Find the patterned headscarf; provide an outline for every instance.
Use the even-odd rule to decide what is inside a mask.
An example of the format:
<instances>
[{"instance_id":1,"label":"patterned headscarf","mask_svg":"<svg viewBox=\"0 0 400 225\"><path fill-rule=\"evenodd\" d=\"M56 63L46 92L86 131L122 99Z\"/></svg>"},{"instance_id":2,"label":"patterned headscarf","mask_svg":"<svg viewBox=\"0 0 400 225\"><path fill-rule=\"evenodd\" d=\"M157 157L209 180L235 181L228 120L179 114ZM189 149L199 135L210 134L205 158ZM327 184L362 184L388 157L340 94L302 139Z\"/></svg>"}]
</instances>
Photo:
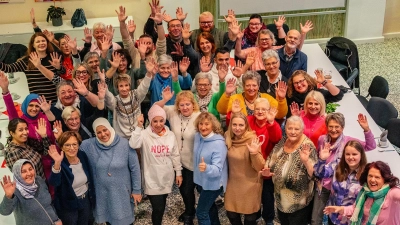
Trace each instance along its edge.
<instances>
[{"instance_id":1,"label":"patterned headscarf","mask_svg":"<svg viewBox=\"0 0 400 225\"><path fill-rule=\"evenodd\" d=\"M34 177L34 182L31 184L27 184L22 176L21 170L24 163L26 162L30 163L33 168L35 171L35 177L36 175L36 170L32 162L26 159L20 159L14 163L12 170L14 179L16 182L16 187L20 192L23 197L27 199L34 198L34 196L36 192L38 187L36 183L35 184L35 179Z\"/></svg>"}]
</instances>

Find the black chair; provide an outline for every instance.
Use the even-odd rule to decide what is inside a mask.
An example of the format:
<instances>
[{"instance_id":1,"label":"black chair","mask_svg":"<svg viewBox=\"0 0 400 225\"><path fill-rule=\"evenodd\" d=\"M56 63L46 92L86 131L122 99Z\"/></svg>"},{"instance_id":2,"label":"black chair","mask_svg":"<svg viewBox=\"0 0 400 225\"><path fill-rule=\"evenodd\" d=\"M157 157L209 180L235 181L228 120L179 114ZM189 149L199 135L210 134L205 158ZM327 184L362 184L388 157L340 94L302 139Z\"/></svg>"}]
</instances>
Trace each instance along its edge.
<instances>
[{"instance_id":1,"label":"black chair","mask_svg":"<svg viewBox=\"0 0 400 225\"><path fill-rule=\"evenodd\" d=\"M400 119L396 118L392 118L394 119L390 119L387 126L388 134L388 136L387 137L390 142L397 147L399 147L400 149Z\"/></svg>"},{"instance_id":2,"label":"black chair","mask_svg":"<svg viewBox=\"0 0 400 225\"><path fill-rule=\"evenodd\" d=\"M359 76L359 72L357 68L354 68L350 75L346 81L346 82L349 86L350 88L353 87L354 87L355 79Z\"/></svg>"},{"instance_id":3,"label":"black chair","mask_svg":"<svg viewBox=\"0 0 400 225\"><path fill-rule=\"evenodd\" d=\"M376 97L384 98L385 100L389 93L389 86L388 81L384 78L380 76L375 76L372 81L368 90L368 95L366 96L357 95L357 97L365 108L367 108L368 102L367 96Z\"/></svg>"},{"instance_id":4,"label":"black chair","mask_svg":"<svg viewBox=\"0 0 400 225\"><path fill-rule=\"evenodd\" d=\"M27 51L27 47L25 45L19 44L6 43L2 43L1 45L0 43L0 62L7 63L5 64L10 64L14 63L19 59L26 55Z\"/></svg>"},{"instance_id":5,"label":"black chair","mask_svg":"<svg viewBox=\"0 0 400 225\"><path fill-rule=\"evenodd\" d=\"M373 118L377 125L385 129L387 129L388 123L390 119L399 117L398 116L398 112L396 108L387 100L383 98L377 97L372 97L369 101L366 109L371 116Z\"/></svg>"},{"instance_id":6,"label":"black chair","mask_svg":"<svg viewBox=\"0 0 400 225\"><path fill-rule=\"evenodd\" d=\"M269 30L273 33L276 40L276 44L275 44L276 46L285 45L286 41L285 42L285 38L279 38L278 31L275 24L268 24L267 23L266 28ZM289 30L289 26L287 24L283 24L282 28L283 28L285 32L286 34Z\"/></svg>"}]
</instances>

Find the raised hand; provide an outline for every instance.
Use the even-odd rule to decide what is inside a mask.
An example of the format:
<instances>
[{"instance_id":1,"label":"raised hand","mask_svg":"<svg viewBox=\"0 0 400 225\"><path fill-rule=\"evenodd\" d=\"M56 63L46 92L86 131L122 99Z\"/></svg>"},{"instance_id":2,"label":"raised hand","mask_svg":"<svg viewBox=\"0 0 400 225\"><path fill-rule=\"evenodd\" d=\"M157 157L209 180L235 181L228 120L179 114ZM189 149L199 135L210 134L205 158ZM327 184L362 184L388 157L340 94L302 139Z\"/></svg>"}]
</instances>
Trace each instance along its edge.
<instances>
[{"instance_id":1,"label":"raised hand","mask_svg":"<svg viewBox=\"0 0 400 225\"><path fill-rule=\"evenodd\" d=\"M302 33L306 34L307 33L311 30L313 29L313 25L312 21L309 20L308 19L303 27L302 23L300 23L301 30L301 34Z\"/></svg>"},{"instance_id":2,"label":"raised hand","mask_svg":"<svg viewBox=\"0 0 400 225\"><path fill-rule=\"evenodd\" d=\"M242 24L240 22L240 25L236 19L232 21L229 25L229 27L228 27L232 34L236 37L237 37L237 35L241 32L241 28L240 30Z\"/></svg>"},{"instance_id":3,"label":"raised hand","mask_svg":"<svg viewBox=\"0 0 400 225\"><path fill-rule=\"evenodd\" d=\"M262 144L262 142L261 144L258 137L254 137L252 140L251 144L246 143L248 149L251 155L252 154L257 154L259 153L259 149Z\"/></svg>"},{"instance_id":4,"label":"raised hand","mask_svg":"<svg viewBox=\"0 0 400 225\"><path fill-rule=\"evenodd\" d=\"M143 114L140 114L137 118L137 125L142 128L143 128L144 122L144 118Z\"/></svg>"},{"instance_id":5,"label":"raised hand","mask_svg":"<svg viewBox=\"0 0 400 225\"><path fill-rule=\"evenodd\" d=\"M273 174L268 166L265 166L260 172L262 176L269 177L273 176L274 174L274 172Z\"/></svg>"},{"instance_id":6,"label":"raised hand","mask_svg":"<svg viewBox=\"0 0 400 225\"><path fill-rule=\"evenodd\" d=\"M344 213L344 206L326 206L323 211L324 213L324 214L328 215L333 213L337 213L342 214Z\"/></svg>"},{"instance_id":7,"label":"raised hand","mask_svg":"<svg viewBox=\"0 0 400 225\"><path fill-rule=\"evenodd\" d=\"M144 40L140 40L139 38L138 49L138 51L140 55L140 56L144 58L146 54L147 48L146 42Z\"/></svg>"},{"instance_id":8,"label":"raised hand","mask_svg":"<svg viewBox=\"0 0 400 225\"><path fill-rule=\"evenodd\" d=\"M101 49L102 51L106 51L107 50L111 47L112 43L107 35L104 35L102 39L103 40L99 40Z\"/></svg>"},{"instance_id":9,"label":"raised hand","mask_svg":"<svg viewBox=\"0 0 400 225\"><path fill-rule=\"evenodd\" d=\"M174 60L171 64L170 69L173 82L174 81L178 81L178 66L177 62L174 62Z\"/></svg>"},{"instance_id":10,"label":"raised hand","mask_svg":"<svg viewBox=\"0 0 400 225\"><path fill-rule=\"evenodd\" d=\"M136 29L136 25L134 21L135 20L129 20L127 24L127 28L129 33L134 33Z\"/></svg>"},{"instance_id":11,"label":"raised hand","mask_svg":"<svg viewBox=\"0 0 400 225\"><path fill-rule=\"evenodd\" d=\"M72 80L73 83L75 88L74 89L75 91L81 95L86 95L90 92L87 89L87 88L83 82L82 81L75 78L75 79Z\"/></svg>"},{"instance_id":12,"label":"raised hand","mask_svg":"<svg viewBox=\"0 0 400 225\"><path fill-rule=\"evenodd\" d=\"M62 127L62 125L60 121L56 120L53 125L53 133L56 139L56 140L60 137L63 132Z\"/></svg>"},{"instance_id":13,"label":"raised hand","mask_svg":"<svg viewBox=\"0 0 400 225\"><path fill-rule=\"evenodd\" d=\"M299 106L296 102L292 102L292 104L290 106L291 114L295 116L300 116L300 111Z\"/></svg>"},{"instance_id":14,"label":"raised hand","mask_svg":"<svg viewBox=\"0 0 400 225\"><path fill-rule=\"evenodd\" d=\"M243 65L241 61L239 59L236 63L235 67L230 69L232 70L231 71L232 73L235 77L240 78L241 76L245 71L243 71Z\"/></svg>"},{"instance_id":15,"label":"raised hand","mask_svg":"<svg viewBox=\"0 0 400 225\"><path fill-rule=\"evenodd\" d=\"M55 68L58 70L61 68L61 57L63 56L57 54L59 53L56 52L52 52L51 54L50 52L51 60L49 60L50 64Z\"/></svg>"},{"instance_id":16,"label":"raised hand","mask_svg":"<svg viewBox=\"0 0 400 225\"><path fill-rule=\"evenodd\" d=\"M98 92L97 97L98 95L99 100L104 100L105 98L105 96L107 88L107 84L104 82L100 82L96 85L98 85Z\"/></svg>"},{"instance_id":17,"label":"raised hand","mask_svg":"<svg viewBox=\"0 0 400 225\"><path fill-rule=\"evenodd\" d=\"M243 38L244 34L243 30L240 30L240 31L236 36L238 40L241 40Z\"/></svg>"},{"instance_id":18,"label":"raised hand","mask_svg":"<svg viewBox=\"0 0 400 225\"><path fill-rule=\"evenodd\" d=\"M275 120L276 115L278 112L277 108L275 107L271 107L268 111L267 109L266 115L267 121L271 124L273 124Z\"/></svg>"},{"instance_id":19,"label":"raised hand","mask_svg":"<svg viewBox=\"0 0 400 225\"><path fill-rule=\"evenodd\" d=\"M51 106L51 101L47 102L45 96L44 95L40 96L39 96L38 100L37 98L39 106L43 112L48 112L50 110Z\"/></svg>"},{"instance_id":20,"label":"raised hand","mask_svg":"<svg viewBox=\"0 0 400 225\"><path fill-rule=\"evenodd\" d=\"M161 12L157 12L155 15L150 17L150 19L153 19L156 24L162 23L163 19L163 14L162 16Z\"/></svg>"},{"instance_id":21,"label":"raised hand","mask_svg":"<svg viewBox=\"0 0 400 225\"><path fill-rule=\"evenodd\" d=\"M366 115L364 115L361 113L359 113L358 116L358 120L357 120L359 124L364 131L364 132L368 132L370 130Z\"/></svg>"},{"instance_id":22,"label":"raised hand","mask_svg":"<svg viewBox=\"0 0 400 225\"><path fill-rule=\"evenodd\" d=\"M189 13L184 13L182 7L178 7L176 10L176 18L181 21L184 21L186 18L188 14Z\"/></svg>"},{"instance_id":23,"label":"raised hand","mask_svg":"<svg viewBox=\"0 0 400 225\"><path fill-rule=\"evenodd\" d=\"M41 64L41 60L36 52L37 51L32 51L29 56L30 57L29 60L37 69Z\"/></svg>"},{"instance_id":24,"label":"raised hand","mask_svg":"<svg viewBox=\"0 0 400 225\"><path fill-rule=\"evenodd\" d=\"M112 68L116 69L118 68L121 61L121 55L117 52L115 51L112 53L113 57L112 56L113 61L109 60L108 61L110 64Z\"/></svg>"},{"instance_id":25,"label":"raised hand","mask_svg":"<svg viewBox=\"0 0 400 225\"><path fill-rule=\"evenodd\" d=\"M326 142L325 144L324 142L324 146L321 146L321 148L319 152L319 158L322 160L327 160L331 154L331 152L330 147L331 147L330 143Z\"/></svg>"},{"instance_id":26,"label":"raised hand","mask_svg":"<svg viewBox=\"0 0 400 225\"><path fill-rule=\"evenodd\" d=\"M54 35L54 33L47 30L43 30L42 33L45 35L49 42L53 42L55 38Z\"/></svg>"},{"instance_id":27,"label":"raised hand","mask_svg":"<svg viewBox=\"0 0 400 225\"><path fill-rule=\"evenodd\" d=\"M49 148L48 153L55 162L60 163L61 163L64 157L64 153L62 150L61 153L58 153L57 149L55 145L50 145Z\"/></svg>"},{"instance_id":28,"label":"raised hand","mask_svg":"<svg viewBox=\"0 0 400 225\"><path fill-rule=\"evenodd\" d=\"M189 39L192 33L190 30L190 25L189 23L185 23L182 30L182 38L185 39Z\"/></svg>"},{"instance_id":29,"label":"raised hand","mask_svg":"<svg viewBox=\"0 0 400 225\"><path fill-rule=\"evenodd\" d=\"M316 81L319 83L321 83L325 81L325 79L323 74L324 73L319 70L315 70L314 72L316 76Z\"/></svg>"},{"instance_id":30,"label":"raised hand","mask_svg":"<svg viewBox=\"0 0 400 225\"><path fill-rule=\"evenodd\" d=\"M168 13L167 15L166 11L165 9L162 15L163 20L167 23L170 23L168 22L172 20L172 18Z\"/></svg>"},{"instance_id":31,"label":"raised hand","mask_svg":"<svg viewBox=\"0 0 400 225\"><path fill-rule=\"evenodd\" d=\"M247 54L247 55L245 64L249 66L249 67L252 66L255 61L256 53L255 51L252 51Z\"/></svg>"},{"instance_id":32,"label":"raised hand","mask_svg":"<svg viewBox=\"0 0 400 225\"><path fill-rule=\"evenodd\" d=\"M183 48L179 42L178 42L174 44L175 49L176 50L170 53L173 55L183 56L184 55Z\"/></svg>"},{"instance_id":33,"label":"raised hand","mask_svg":"<svg viewBox=\"0 0 400 225\"><path fill-rule=\"evenodd\" d=\"M221 65L218 68L218 73L219 81L221 82L225 81L225 77L227 76L229 69L227 65L225 64Z\"/></svg>"},{"instance_id":34,"label":"raised hand","mask_svg":"<svg viewBox=\"0 0 400 225\"><path fill-rule=\"evenodd\" d=\"M225 93L229 96L236 91L236 78L230 78L227 82L226 84Z\"/></svg>"},{"instance_id":35,"label":"raised hand","mask_svg":"<svg viewBox=\"0 0 400 225\"><path fill-rule=\"evenodd\" d=\"M174 95L174 93L168 85L167 87L163 89L162 93L162 97L164 101L168 102Z\"/></svg>"},{"instance_id":36,"label":"raised hand","mask_svg":"<svg viewBox=\"0 0 400 225\"><path fill-rule=\"evenodd\" d=\"M100 70L100 67L97 67L97 73L101 82L104 83L105 83L105 69Z\"/></svg>"},{"instance_id":37,"label":"raised hand","mask_svg":"<svg viewBox=\"0 0 400 225\"><path fill-rule=\"evenodd\" d=\"M305 164L308 162L309 158L310 155L312 150L310 146L310 144L302 144L302 146L300 152L300 158L304 165Z\"/></svg>"},{"instance_id":38,"label":"raised hand","mask_svg":"<svg viewBox=\"0 0 400 225\"><path fill-rule=\"evenodd\" d=\"M154 58L152 57L148 57L145 62L147 73L151 74L151 76L154 76L158 71L158 66Z\"/></svg>"},{"instance_id":39,"label":"raised hand","mask_svg":"<svg viewBox=\"0 0 400 225\"><path fill-rule=\"evenodd\" d=\"M179 188L181 185L183 180L182 176L176 176L175 181L176 184Z\"/></svg>"},{"instance_id":40,"label":"raised hand","mask_svg":"<svg viewBox=\"0 0 400 225\"><path fill-rule=\"evenodd\" d=\"M65 37L68 47L70 48L72 52L77 52L77 43L76 39L77 38L71 39L69 35L65 35L64 37Z\"/></svg>"},{"instance_id":41,"label":"raised hand","mask_svg":"<svg viewBox=\"0 0 400 225\"><path fill-rule=\"evenodd\" d=\"M111 44L115 30L112 25L108 25L106 26L105 37L106 35L110 43Z\"/></svg>"},{"instance_id":42,"label":"raised hand","mask_svg":"<svg viewBox=\"0 0 400 225\"><path fill-rule=\"evenodd\" d=\"M241 112L242 108L240 104L240 100L239 99L235 99L232 103L232 113L236 113Z\"/></svg>"},{"instance_id":43,"label":"raised hand","mask_svg":"<svg viewBox=\"0 0 400 225\"><path fill-rule=\"evenodd\" d=\"M278 100L282 100L286 98L286 96L287 88L288 88L286 83L283 81L278 81L278 82L275 88L276 98Z\"/></svg>"},{"instance_id":44,"label":"raised hand","mask_svg":"<svg viewBox=\"0 0 400 225\"><path fill-rule=\"evenodd\" d=\"M224 18L227 23L231 23L235 20L236 20L235 14L233 10L228 10L228 14L226 17L224 14Z\"/></svg>"},{"instance_id":45,"label":"raised hand","mask_svg":"<svg viewBox=\"0 0 400 225\"><path fill-rule=\"evenodd\" d=\"M183 57L179 64L179 69L182 75L186 74L188 68L190 64L190 61L188 57Z\"/></svg>"},{"instance_id":46,"label":"raised hand","mask_svg":"<svg viewBox=\"0 0 400 225\"><path fill-rule=\"evenodd\" d=\"M125 7L121 6L119 6L119 11L115 10L115 11L117 14L119 22L121 22L125 23L125 22L128 17L127 15L126 17L126 11Z\"/></svg>"},{"instance_id":47,"label":"raised hand","mask_svg":"<svg viewBox=\"0 0 400 225\"><path fill-rule=\"evenodd\" d=\"M47 128L46 122L44 118L39 118L38 122L38 126L35 126L35 129L38 134L43 138L47 137L47 130L46 126Z\"/></svg>"},{"instance_id":48,"label":"raised hand","mask_svg":"<svg viewBox=\"0 0 400 225\"><path fill-rule=\"evenodd\" d=\"M277 28L279 27L279 28L283 26L283 25L286 21L285 16L280 16L279 15L278 20L275 20L274 18L274 22Z\"/></svg>"},{"instance_id":49,"label":"raised hand","mask_svg":"<svg viewBox=\"0 0 400 225\"><path fill-rule=\"evenodd\" d=\"M203 56L200 60L200 71L203 72L209 72L211 69L213 65L210 60L211 59L206 58L208 57Z\"/></svg>"},{"instance_id":50,"label":"raised hand","mask_svg":"<svg viewBox=\"0 0 400 225\"><path fill-rule=\"evenodd\" d=\"M82 40L86 43L91 43L92 39L93 35L92 37L92 33L90 29L86 27L84 29L84 38Z\"/></svg>"},{"instance_id":51,"label":"raised hand","mask_svg":"<svg viewBox=\"0 0 400 225\"><path fill-rule=\"evenodd\" d=\"M153 2L149 3L151 10L151 16L154 17L156 13L160 11L163 7L161 6L159 6L159 0L153 0L151 1Z\"/></svg>"},{"instance_id":52,"label":"raised hand","mask_svg":"<svg viewBox=\"0 0 400 225\"><path fill-rule=\"evenodd\" d=\"M13 196L16 189L16 181L14 181L12 182L9 175L8 176L4 175L2 183L0 180L0 183L5 193L5 196L9 199L11 199Z\"/></svg>"},{"instance_id":53,"label":"raised hand","mask_svg":"<svg viewBox=\"0 0 400 225\"><path fill-rule=\"evenodd\" d=\"M9 92L8 86L9 88L9 83L8 78L3 71L0 70L0 86L2 90L2 93L5 94Z\"/></svg>"},{"instance_id":54,"label":"raised hand","mask_svg":"<svg viewBox=\"0 0 400 225\"><path fill-rule=\"evenodd\" d=\"M201 161L198 166L200 172L205 172L205 171L207 167L207 165L204 161L204 156L203 158L202 156Z\"/></svg>"},{"instance_id":55,"label":"raised hand","mask_svg":"<svg viewBox=\"0 0 400 225\"><path fill-rule=\"evenodd\" d=\"M38 26L36 25L35 14L34 9L33 7L30 11L30 14L31 22L33 26L34 27Z\"/></svg>"}]
</instances>

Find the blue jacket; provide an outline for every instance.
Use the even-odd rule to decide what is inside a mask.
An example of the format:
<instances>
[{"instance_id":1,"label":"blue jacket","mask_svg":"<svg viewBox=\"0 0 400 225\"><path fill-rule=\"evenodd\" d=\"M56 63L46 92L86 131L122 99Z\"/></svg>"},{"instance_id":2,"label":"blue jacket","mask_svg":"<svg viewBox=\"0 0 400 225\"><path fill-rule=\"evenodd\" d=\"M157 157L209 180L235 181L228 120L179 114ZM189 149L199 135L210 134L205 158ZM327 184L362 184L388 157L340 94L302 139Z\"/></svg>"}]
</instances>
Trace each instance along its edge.
<instances>
[{"instance_id":1,"label":"blue jacket","mask_svg":"<svg viewBox=\"0 0 400 225\"><path fill-rule=\"evenodd\" d=\"M54 173L52 172L49 178L49 184L55 187L54 205L57 211L67 210L71 211L81 209L82 205L78 204L80 203L72 187L74 176L70 167L70 164L65 156L61 164L61 169L60 173ZM88 196L91 203L91 207L94 208L95 206L95 193L92 173L86 153L82 151L78 151L77 156L79 159L88 181Z\"/></svg>"},{"instance_id":2,"label":"blue jacket","mask_svg":"<svg viewBox=\"0 0 400 225\"><path fill-rule=\"evenodd\" d=\"M153 79L150 84L149 90L151 93L151 105L152 105L156 102L162 99L162 92L165 87L168 86L171 88L171 92L173 90L172 83L172 79L171 75L167 78L162 78L158 72ZM188 73L186 77L179 75L179 83L181 87L181 89L186 90L190 90L192 85L192 78L190 74ZM173 105L175 102L176 95L175 95L165 104L168 105Z\"/></svg>"},{"instance_id":3,"label":"blue jacket","mask_svg":"<svg viewBox=\"0 0 400 225\"><path fill-rule=\"evenodd\" d=\"M225 144L225 140L222 136L218 134L214 134L211 138L204 139L198 131L195 135L194 144L194 166L193 170L194 176L194 183L198 184L205 190L219 190L222 185L225 191L227 183L228 173L228 167L226 158L227 156L227 148ZM207 164L205 172L200 172L198 166L202 159L203 156L205 164Z\"/></svg>"},{"instance_id":4,"label":"blue jacket","mask_svg":"<svg viewBox=\"0 0 400 225\"><path fill-rule=\"evenodd\" d=\"M287 62L286 57L284 53L284 47L278 50L278 54L280 59L280 70L282 74L282 76L286 77L288 79L292 76L293 72L297 70L302 70L307 71L307 55L299 50L298 48L291 61Z\"/></svg>"}]
</instances>

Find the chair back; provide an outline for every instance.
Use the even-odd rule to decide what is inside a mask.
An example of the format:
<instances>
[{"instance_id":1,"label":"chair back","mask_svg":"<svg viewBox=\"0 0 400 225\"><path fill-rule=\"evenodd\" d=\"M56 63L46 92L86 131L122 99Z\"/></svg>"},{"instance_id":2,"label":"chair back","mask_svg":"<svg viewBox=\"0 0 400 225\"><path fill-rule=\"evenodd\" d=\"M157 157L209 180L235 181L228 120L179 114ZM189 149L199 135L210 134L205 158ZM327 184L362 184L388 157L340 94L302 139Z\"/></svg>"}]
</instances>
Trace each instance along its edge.
<instances>
[{"instance_id":1,"label":"chair back","mask_svg":"<svg viewBox=\"0 0 400 225\"><path fill-rule=\"evenodd\" d=\"M392 118L394 119L390 119L387 126L388 134L387 138L391 143L391 144L395 145L395 146L400 148L400 119L396 118Z\"/></svg>"},{"instance_id":2,"label":"chair back","mask_svg":"<svg viewBox=\"0 0 400 225\"><path fill-rule=\"evenodd\" d=\"M359 72L357 68L354 68L349 77L346 81L346 82L349 86L351 89L354 85L354 82L357 77L359 76Z\"/></svg>"},{"instance_id":3,"label":"chair back","mask_svg":"<svg viewBox=\"0 0 400 225\"><path fill-rule=\"evenodd\" d=\"M389 93L389 85L387 80L381 76L375 76L372 81L370 86L368 90L369 95L371 95L371 97L378 97L386 99Z\"/></svg>"},{"instance_id":4,"label":"chair back","mask_svg":"<svg viewBox=\"0 0 400 225\"><path fill-rule=\"evenodd\" d=\"M381 127L387 130L387 126L390 119L399 117L398 116L398 112L396 108L388 100L378 97L371 97L371 98L368 103L367 108L368 113L369 113L376 123Z\"/></svg>"}]
</instances>

